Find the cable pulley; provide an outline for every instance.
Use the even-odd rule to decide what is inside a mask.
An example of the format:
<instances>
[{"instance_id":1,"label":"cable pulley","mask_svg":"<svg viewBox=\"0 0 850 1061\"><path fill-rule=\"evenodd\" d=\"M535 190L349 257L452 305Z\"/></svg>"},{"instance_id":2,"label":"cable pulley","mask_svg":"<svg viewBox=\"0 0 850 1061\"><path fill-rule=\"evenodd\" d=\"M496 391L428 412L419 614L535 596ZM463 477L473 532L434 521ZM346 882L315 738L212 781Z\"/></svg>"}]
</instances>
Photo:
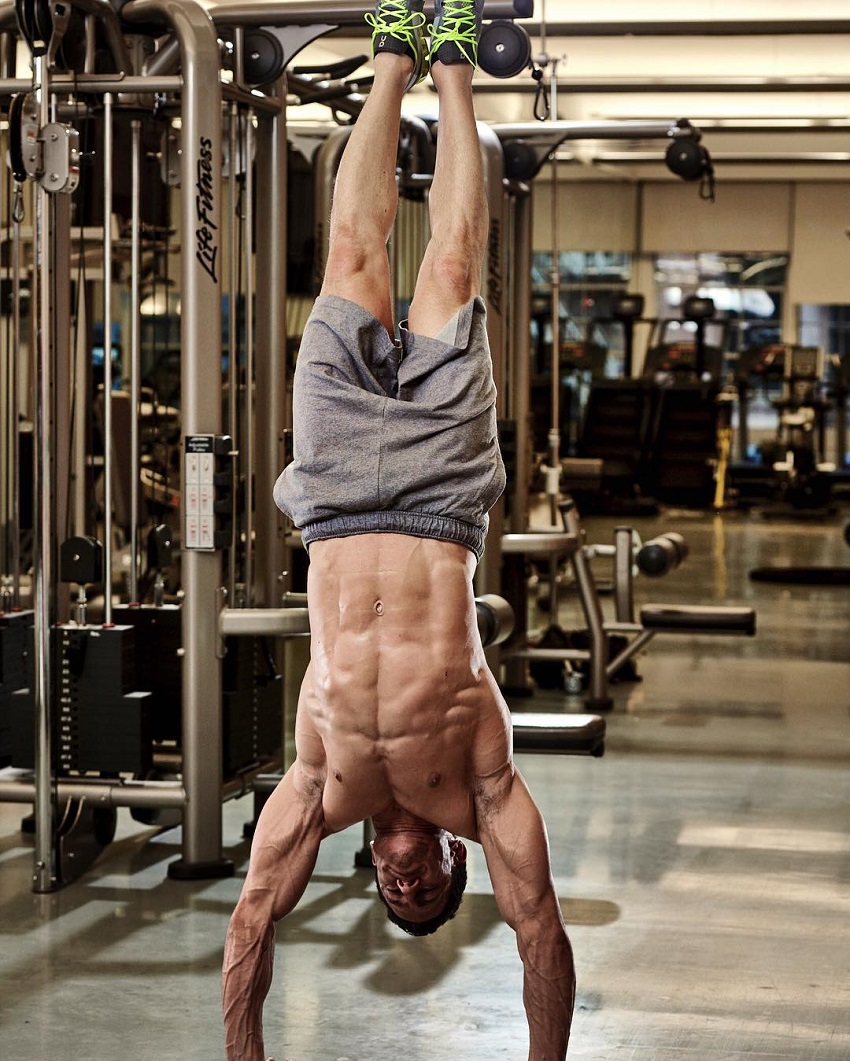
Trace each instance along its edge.
<instances>
[{"instance_id":1,"label":"cable pulley","mask_svg":"<svg viewBox=\"0 0 850 1061\"><path fill-rule=\"evenodd\" d=\"M277 37L267 30L259 29L245 33L243 67L246 84L256 87L274 82L282 75L286 62L283 46Z\"/></svg>"},{"instance_id":2,"label":"cable pulley","mask_svg":"<svg viewBox=\"0 0 850 1061\"><path fill-rule=\"evenodd\" d=\"M531 61L531 45L528 33L523 27L510 20L496 20L483 27L480 38L478 53L479 65L486 73L498 78L510 78L520 73L528 67Z\"/></svg>"}]
</instances>

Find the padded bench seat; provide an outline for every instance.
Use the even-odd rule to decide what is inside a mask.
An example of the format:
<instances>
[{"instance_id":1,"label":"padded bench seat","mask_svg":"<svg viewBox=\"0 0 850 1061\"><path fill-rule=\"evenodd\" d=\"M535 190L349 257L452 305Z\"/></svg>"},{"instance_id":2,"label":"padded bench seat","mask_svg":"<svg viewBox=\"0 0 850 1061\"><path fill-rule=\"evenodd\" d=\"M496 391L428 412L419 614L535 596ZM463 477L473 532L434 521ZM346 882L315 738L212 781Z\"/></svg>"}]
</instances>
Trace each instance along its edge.
<instances>
[{"instance_id":1,"label":"padded bench seat","mask_svg":"<svg viewBox=\"0 0 850 1061\"><path fill-rule=\"evenodd\" d=\"M533 752L554 754L587 755L600 758L604 753L604 743L606 731L606 722L602 717L590 714L529 713L517 712L511 714L513 729L513 746L515 752Z\"/></svg>"},{"instance_id":2,"label":"padded bench seat","mask_svg":"<svg viewBox=\"0 0 850 1061\"><path fill-rule=\"evenodd\" d=\"M501 540L501 549L504 554L517 554L531 556L549 556L568 555L574 553L579 547L579 539L577 535L565 532L544 532L514 533L503 534Z\"/></svg>"},{"instance_id":3,"label":"padded bench seat","mask_svg":"<svg viewBox=\"0 0 850 1061\"><path fill-rule=\"evenodd\" d=\"M649 604L642 607L640 613L640 624L647 630L669 633L712 634L721 634L754 636L756 627L756 614L754 608L731 606L701 606Z\"/></svg>"}]
</instances>

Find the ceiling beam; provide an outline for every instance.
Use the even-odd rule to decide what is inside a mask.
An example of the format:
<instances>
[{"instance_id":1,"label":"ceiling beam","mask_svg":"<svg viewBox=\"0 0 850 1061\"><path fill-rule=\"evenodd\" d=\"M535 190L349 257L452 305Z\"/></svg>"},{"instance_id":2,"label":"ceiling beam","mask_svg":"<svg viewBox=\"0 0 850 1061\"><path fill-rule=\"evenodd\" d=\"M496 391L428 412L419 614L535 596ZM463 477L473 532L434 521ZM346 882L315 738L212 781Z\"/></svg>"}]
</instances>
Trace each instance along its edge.
<instances>
[{"instance_id":1,"label":"ceiling beam","mask_svg":"<svg viewBox=\"0 0 850 1061\"><path fill-rule=\"evenodd\" d=\"M776 20L718 20L697 21L612 21L580 22L545 22L545 32L548 37L619 37L626 36L649 37L708 37L821 35L850 34L850 19ZM524 27L532 34L540 34L541 22L523 22Z\"/></svg>"},{"instance_id":2,"label":"ceiling beam","mask_svg":"<svg viewBox=\"0 0 850 1061\"><path fill-rule=\"evenodd\" d=\"M558 81L558 92L573 94L621 94L706 93L850 93L850 78L825 76L810 78L731 77L681 80L670 78L623 78L599 80L591 78ZM495 94L537 93L539 84L533 80L519 81L515 79L499 82L481 79L475 82L475 93Z\"/></svg>"}]
</instances>

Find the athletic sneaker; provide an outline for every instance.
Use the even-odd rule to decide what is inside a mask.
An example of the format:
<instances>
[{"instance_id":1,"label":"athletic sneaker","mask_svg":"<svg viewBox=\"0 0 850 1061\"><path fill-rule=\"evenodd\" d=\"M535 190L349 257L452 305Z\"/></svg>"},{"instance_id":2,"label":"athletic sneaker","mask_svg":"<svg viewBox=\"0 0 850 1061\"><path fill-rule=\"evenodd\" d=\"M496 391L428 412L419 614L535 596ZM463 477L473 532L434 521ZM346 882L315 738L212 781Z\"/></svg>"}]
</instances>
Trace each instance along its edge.
<instances>
[{"instance_id":1,"label":"athletic sneaker","mask_svg":"<svg viewBox=\"0 0 850 1061\"><path fill-rule=\"evenodd\" d=\"M424 0L378 0L374 14L367 12L364 18L373 29L372 38L373 57L383 52L410 56L414 62L414 68L407 86L408 90L423 80L429 70L425 36Z\"/></svg>"},{"instance_id":2,"label":"athletic sneaker","mask_svg":"<svg viewBox=\"0 0 850 1061\"><path fill-rule=\"evenodd\" d=\"M429 53L431 64L438 61L447 64L467 63L477 67L478 46L483 14L484 0L435 0L435 20L428 30L431 37Z\"/></svg>"}]
</instances>

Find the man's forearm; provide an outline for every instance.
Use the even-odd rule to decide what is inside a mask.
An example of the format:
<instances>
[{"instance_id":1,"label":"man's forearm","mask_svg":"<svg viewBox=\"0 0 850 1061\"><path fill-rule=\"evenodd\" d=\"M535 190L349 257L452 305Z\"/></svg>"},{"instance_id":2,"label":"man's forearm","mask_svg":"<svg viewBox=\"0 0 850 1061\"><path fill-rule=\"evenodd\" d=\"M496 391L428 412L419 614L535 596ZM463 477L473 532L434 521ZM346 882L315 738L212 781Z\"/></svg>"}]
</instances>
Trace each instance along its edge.
<instances>
[{"instance_id":1,"label":"man's forearm","mask_svg":"<svg viewBox=\"0 0 850 1061\"><path fill-rule=\"evenodd\" d=\"M263 1005L271 984L274 952L274 933L271 924L264 933L255 934L242 926L235 917L230 926L225 943L222 986L222 996L225 1032L225 1048L227 1061L266 1061L263 1038L262 1015Z\"/></svg>"},{"instance_id":2,"label":"man's forearm","mask_svg":"<svg viewBox=\"0 0 850 1061\"><path fill-rule=\"evenodd\" d=\"M575 998L575 977L572 950L565 931L559 923L546 931L536 933L534 939L523 938L523 934L518 932L518 945L524 968L523 1000L528 1021L530 1038L529 1061L565 1061Z\"/></svg>"}]
</instances>

